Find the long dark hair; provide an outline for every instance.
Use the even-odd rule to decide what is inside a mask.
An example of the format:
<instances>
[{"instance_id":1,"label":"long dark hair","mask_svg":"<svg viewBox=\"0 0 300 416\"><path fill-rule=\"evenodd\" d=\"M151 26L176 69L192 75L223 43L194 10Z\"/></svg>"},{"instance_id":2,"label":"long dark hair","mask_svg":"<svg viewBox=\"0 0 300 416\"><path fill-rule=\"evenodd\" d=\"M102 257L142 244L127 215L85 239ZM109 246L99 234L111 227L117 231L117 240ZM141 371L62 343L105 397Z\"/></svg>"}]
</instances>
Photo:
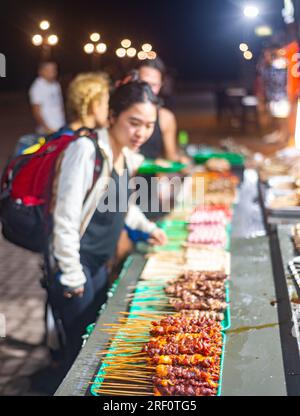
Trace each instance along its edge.
<instances>
[{"instance_id":1,"label":"long dark hair","mask_svg":"<svg viewBox=\"0 0 300 416\"><path fill-rule=\"evenodd\" d=\"M163 79L166 75L166 67L162 60L158 57L153 60L148 59L141 61L140 62L137 68L139 69L143 67L147 67L150 68L155 69L161 73Z\"/></svg>"},{"instance_id":2,"label":"long dark hair","mask_svg":"<svg viewBox=\"0 0 300 416\"><path fill-rule=\"evenodd\" d=\"M151 88L148 83L137 80L129 80L128 83L126 79L126 83L122 83L111 93L109 103L109 108L111 115L117 117L123 112L130 108L133 105L139 103L145 103L149 102L156 106L157 110L161 105L161 100L153 93Z\"/></svg>"}]
</instances>

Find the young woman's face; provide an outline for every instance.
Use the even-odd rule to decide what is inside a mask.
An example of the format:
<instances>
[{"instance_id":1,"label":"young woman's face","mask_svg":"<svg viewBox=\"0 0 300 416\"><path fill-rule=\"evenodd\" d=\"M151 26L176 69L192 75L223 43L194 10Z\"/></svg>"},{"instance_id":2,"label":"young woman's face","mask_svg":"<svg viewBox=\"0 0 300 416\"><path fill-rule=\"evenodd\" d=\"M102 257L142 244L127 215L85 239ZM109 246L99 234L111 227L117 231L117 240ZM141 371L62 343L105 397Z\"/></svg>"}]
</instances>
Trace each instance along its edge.
<instances>
[{"instance_id":1,"label":"young woman's face","mask_svg":"<svg viewBox=\"0 0 300 416\"><path fill-rule=\"evenodd\" d=\"M115 139L121 147L127 147L132 150L136 151L149 139L153 132L155 123L157 118L157 110L156 106L149 102L145 103L139 103L133 105L125 111L124 111L117 117L112 117L111 124L111 131Z\"/></svg>"}]
</instances>

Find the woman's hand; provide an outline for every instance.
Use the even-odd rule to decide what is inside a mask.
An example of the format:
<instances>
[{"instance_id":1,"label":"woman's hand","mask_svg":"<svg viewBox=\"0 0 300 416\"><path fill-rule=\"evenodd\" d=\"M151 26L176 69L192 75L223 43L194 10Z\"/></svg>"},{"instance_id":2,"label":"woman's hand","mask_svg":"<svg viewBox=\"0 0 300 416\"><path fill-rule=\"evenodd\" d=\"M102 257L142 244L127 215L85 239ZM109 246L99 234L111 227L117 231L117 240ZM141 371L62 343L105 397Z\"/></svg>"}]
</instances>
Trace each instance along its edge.
<instances>
[{"instance_id":1,"label":"woman's hand","mask_svg":"<svg viewBox=\"0 0 300 416\"><path fill-rule=\"evenodd\" d=\"M156 228L151 235L148 241L151 245L164 245L166 244L168 240L166 235L164 231L162 229L158 228Z\"/></svg>"},{"instance_id":2,"label":"woman's hand","mask_svg":"<svg viewBox=\"0 0 300 416\"><path fill-rule=\"evenodd\" d=\"M84 292L84 286L79 287L74 289L70 288L65 288L64 291L64 297L69 298L69 299L73 297L82 297Z\"/></svg>"},{"instance_id":3,"label":"woman's hand","mask_svg":"<svg viewBox=\"0 0 300 416\"><path fill-rule=\"evenodd\" d=\"M192 164L192 162L193 162L191 158L186 155L180 155L178 159L178 163L179 161L180 163L188 165L188 166Z\"/></svg>"}]
</instances>

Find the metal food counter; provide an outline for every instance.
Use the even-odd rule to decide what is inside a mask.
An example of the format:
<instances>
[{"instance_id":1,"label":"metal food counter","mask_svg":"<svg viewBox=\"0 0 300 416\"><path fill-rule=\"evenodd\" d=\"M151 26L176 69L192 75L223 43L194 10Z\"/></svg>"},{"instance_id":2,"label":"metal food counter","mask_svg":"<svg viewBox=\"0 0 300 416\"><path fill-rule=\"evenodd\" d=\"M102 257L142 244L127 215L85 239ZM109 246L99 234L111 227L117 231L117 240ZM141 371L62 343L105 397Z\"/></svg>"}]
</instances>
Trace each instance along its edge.
<instances>
[{"instance_id":1,"label":"metal food counter","mask_svg":"<svg viewBox=\"0 0 300 416\"><path fill-rule=\"evenodd\" d=\"M230 281L231 327L226 333L227 337L221 395L226 396L250 395L254 396L269 395L275 396L300 395L300 367L298 339L292 335L293 315L287 283L285 265L293 256L291 243L289 239L289 230L275 226L271 229L265 226L264 215L261 209L257 173L252 170L246 170L239 194L239 200L234 209L231 240L231 277ZM109 299L98 319L93 330L72 367L55 394L59 396L79 396L90 395L90 383L94 378L100 365L100 358L97 354L111 335L99 330L104 324L118 321L118 312L128 310L129 302L127 297L138 280L146 261L142 254L134 253L127 261L113 295Z\"/></svg>"}]
</instances>

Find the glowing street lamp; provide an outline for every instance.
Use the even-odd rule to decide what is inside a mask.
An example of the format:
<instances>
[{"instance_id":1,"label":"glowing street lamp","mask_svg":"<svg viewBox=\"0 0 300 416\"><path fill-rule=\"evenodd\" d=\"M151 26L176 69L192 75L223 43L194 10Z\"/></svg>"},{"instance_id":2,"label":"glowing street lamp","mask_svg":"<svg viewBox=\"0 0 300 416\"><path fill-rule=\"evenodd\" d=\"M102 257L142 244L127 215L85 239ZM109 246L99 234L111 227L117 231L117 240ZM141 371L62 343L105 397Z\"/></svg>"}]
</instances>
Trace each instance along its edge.
<instances>
[{"instance_id":1,"label":"glowing street lamp","mask_svg":"<svg viewBox=\"0 0 300 416\"><path fill-rule=\"evenodd\" d=\"M101 37L99 33L95 32L96 33L92 33L90 36L90 39L91 41L96 43L97 41L98 43Z\"/></svg>"},{"instance_id":2,"label":"glowing street lamp","mask_svg":"<svg viewBox=\"0 0 300 416\"><path fill-rule=\"evenodd\" d=\"M116 53L117 57L122 58L126 56L126 49L124 48L118 48L116 51Z\"/></svg>"},{"instance_id":3,"label":"glowing street lamp","mask_svg":"<svg viewBox=\"0 0 300 416\"><path fill-rule=\"evenodd\" d=\"M133 58L136 56L137 52L137 50L135 48L131 47L128 49L127 49L126 53L128 57Z\"/></svg>"},{"instance_id":4,"label":"glowing street lamp","mask_svg":"<svg viewBox=\"0 0 300 416\"><path fill-rule=\"evenodd\" d=\"M91 54L93 53L95 48L94 45L95 44L90 43L88 43L84 45L84 49L83 47L85 53L87 54Z\"/></svg>"},{"instance_id":5,"label":"glowing street lamp","mask_svg":"<svg viewBox=\"0 0 300 416\"><path fill-rule=\"evenodd\" d=\"M127 39L123 39L121 42L121 44L122 48L126 48L124 49L130 48L131 44L132 44L131 40Z\"/></svg>"},{"instance_id":6,"label":"glowing street lamp","mask_svg":"<svg viewBox=\"0 0 300 416\"><path fill-rule=\"evenodd\" d=\"M107 46L106 44L102 42L102 43L97 44L96 47L96 52L99 54L104 54L107 50Z\"/></svg>"},{"instance_id":7,"label":"glowing street lamp","mask_svg":"<svg viewBox=\"0 0 300 416\"><path fill-rule=\"evenodd\" d=\"M46 20L42 20L39 24L39 27L42 32L36 34L32 36L31 41L33 45L37 47L41 47L42 60L43 59L45 60L50 59L52 47L53 47L58 44L59 40L58 36L56 34L49 32L50 24L50 22Z\"/></svg>"},{"instance_id":8,"label":"glowing street lamp","mask_svg":"<svg viewBox=\"0 0 300 416\"><path fill-rule=\"evenodd\" d=\"M244 8L244 16L248 18L252 19L256 18L259 14L260 12L258 8L254 5L246 5Z\"/></svg>"},{"instance_id":9,"label":"glowing street lamp","mask_svg":"<svg viewBox=\"0 0 300 416\"><path fill-rule=\"evenodd\" d=\"M260 25L262 26L257 26L255 29L255 34L259 37L265 37L272 36L273 32L272 28L270 26L266 25Z\"/></svg>"},{"instance_id":10,"label":"glowing street lamp","mask_svg":"<svg viewBox=\"0 0 300 416\"><path fill-rule=\"evenodd\" d=\"M102 55L107 51L107 47L106 43L98 41L101 39L101 35L97 32L95 32L89 35L89 39L90 41L83 46L83 49L86 54L91 56L91 66L92 70L95 70L99 65L99 61L100 55Z\"/></svg>"},{"instance_id":11,"label":"glowing street lamp","mask_svg":"<svg viewBox=\"0 0 300 416\"><path fill-rule=\"evenodd\" d=\"M49 21L45 20L44 20L40 22L39 26L41 30L45 31L49 29L50 28L50 24Z\"/></svg>"},{"instance_id":12,"label":"glowing street lamp","mask_svg":"<svg viewBox=\"0 0 300 416\"><path fill-rule=\"evenodd\" d=\"M247 44L245 43L241 43L239 46L240 51L242 52L246 52L249 48Z\"/></svg>"},{"instance_id":13,"label":"glowing street lamp","mask_svg":"<svg viewBox=\"0 0 300 416\"><path fill-rule=\"evenodd\" d=\"M147 52L145 53L150 53L148 52L152 51L152 45L148 43L146 43L142 45L142 51Z\"/></svg>"},{"instance_id":14,"label":"glowing street lamp","mask_svg":"<svg viewBox=\"0 0 300 416\"><path fill-rule=\"evenodd\" d=\"M32 44L35 46L41 46L43 43L43 37L39 34L35 34L32 38Z\"/></svg>"},{"instance_id":15,"label":"glowing street lamp","mask_svg":"<svg viewBox=\"0 0 300 416\"><path fill-rule=\"evenodd\" d=\"M54 46L57 45L57 44L59 40L58 36L54 34L53 34L49 36L48 35L47 41L50 46Z\"/></svg>"},{"instance_id":16,"label":"glowing street lamp","mask_svg":"<svg viewBox=\"0 0 300 416\"><path fill-rule=\"evenodd\" d=\"M157 55L155 51L150 51L149 53L148 51L147 58L151 60L152 60L156 59Z\"/></svg>"},{"instance_id":17,"label":"glowing street lamp","mask_svg":"<svg viewBox=\"0 0 300 416\"><path fill-rule=\"evenodd\" d=\"M143 51L139 51L137 56L139 60L146 60L147 58L147 53Z\"/></svg>"},{"instance_id":18,"label":"glowing street lamp","mask_svg":"<svg viewBox=\"0 0 300 416\"><path fill-rule=\"evenodd\" d=\"M253 53L251 51L248 51L244 52L244 58L247 60L251 60L253 57Z\"/></svg>"},{"instance_id":19,"label":"glowing street lamp","mask_svg":"<svg viewBox=\"0 0 300 416\"><path fill-rule=\"evenodd\" d=\"M132 47L132 41L129 39L123 39L121 42L121 47L117 48L115 52L117 56L117 57L122 58L126 57L130 58L134 58L137 54L137 52L136 48Z\"/></svg>"}]
</instances>

